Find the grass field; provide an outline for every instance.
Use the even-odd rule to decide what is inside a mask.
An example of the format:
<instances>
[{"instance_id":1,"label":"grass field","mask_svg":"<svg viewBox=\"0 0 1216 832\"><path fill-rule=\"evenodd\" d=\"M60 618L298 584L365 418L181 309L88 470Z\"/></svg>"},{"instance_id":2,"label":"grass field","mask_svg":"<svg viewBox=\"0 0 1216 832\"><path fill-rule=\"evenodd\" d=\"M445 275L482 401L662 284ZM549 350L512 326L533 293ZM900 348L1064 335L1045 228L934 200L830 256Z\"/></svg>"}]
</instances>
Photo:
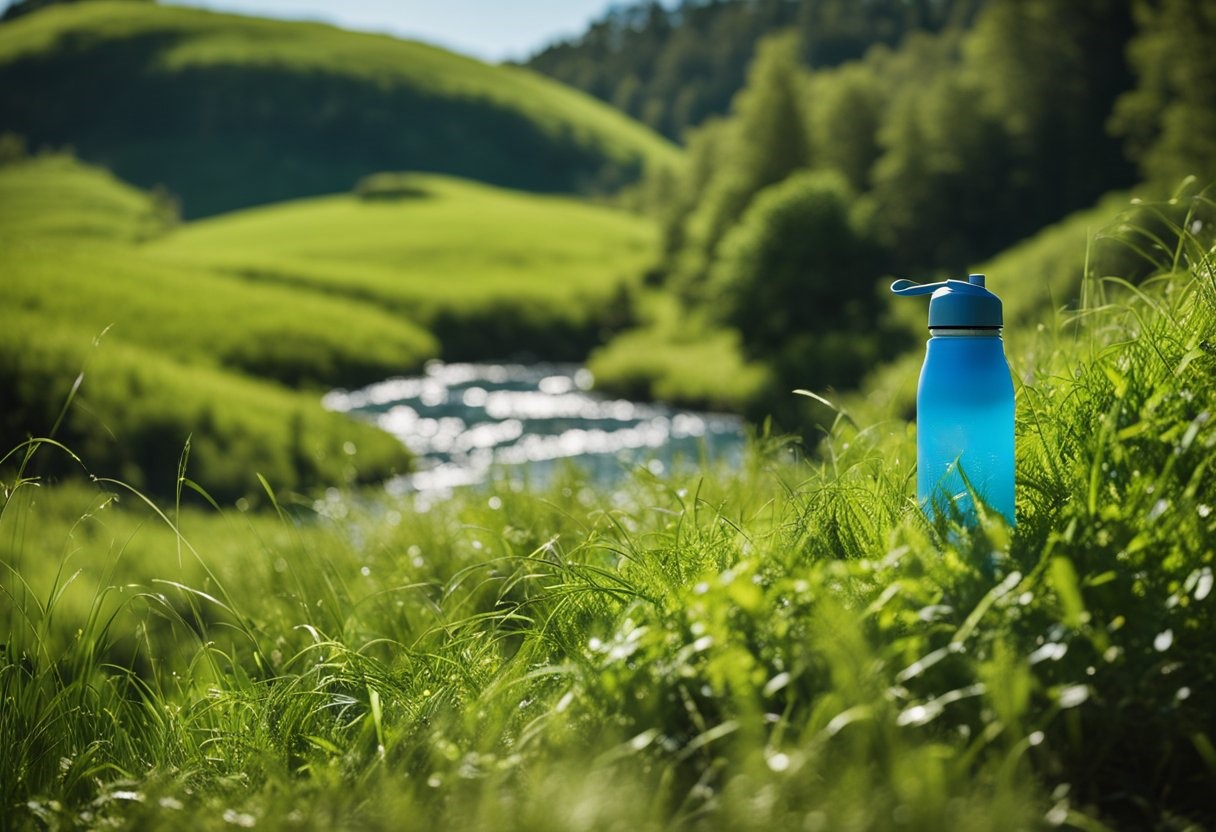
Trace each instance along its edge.
<instances>
[{"instance_id":1,"label":"grass field","mask_svg":"<svg viewBox=\"0 0 1216 832\"><path fill-rule=\"evenodd\" d=\"M819 462L794 461L773 441L759 441L743 467L669 480L642 473L620 494L597 493L571 475L538 494L503 484L413 512L409 500L328 498L312 517L151 507L116 483L49 489L10 481L0 512L4 645L0 674L0 803L11 826L550 829L1198 829L1216 823L1210 788L1216 773L1214 686L1216 455L1216 276L1210 239L1189 239L1142 288L1091 279L1082 310L1025 326L1009 355L1018 372L1018 527L988 517L974 530L928 525L911 500L915 434L897 414L858 425L840 418Z\"/></svg>"},{"instance_id":2,"label":"grass field","mask_svg":"<svg viewBox=\"0 0 1216 832\"><path fill-rule=\"evenodd\" d=\"M503 357L529 350L550 359L578 359L603 338L603 329L623 326L630 314L628 295L656 255L657 233L650 222L625 212L559 197L528 195L435 175L382 175L358 195L338 195L249 210L188 224L147 245L147 255L165 263L202 265L257 282L307 288L333 296L356 298L437 332L446 358Z\"/></svg>"},{"instance_id":3,"label":"grass field","mask_svg":"<svg viewBox=\"0 0 1216 832\"><path fill-rule=\"evenodd\" d=\"M0 167L0 271L5 277L0 379L6 405L0 432L9 445L50 431L77 375L88 365L80 405L64 425L64 438L88 449L92 467L170 494L179 455L191 434L201 482L221 500L262 492L256 472L286 489L345 483L353 463L360 478L376 479L409 466L408 455L388 436L320 410L320 391L329 386L353 386L417 370L433 357L503 359L532 349L548 358L576 358L631 316L630 294L653 250L655 230L643 219L566 198L522 194L436 176L407 177L415 197L388 196L383 181L375 193L308 200L175 227L161 202L99 170L63 156L42 156ZM348 439L358 450L358 460L344 452Z\"/></svg>"},{"instance_id":4,"label":"grass field","mask_svg":"<svg viewBox=\"0 0 1216 832\"><path fill-rule=\"evenodd\" d=\"M4 128L25 135L35 146L71 144L85 157L146 188L161 183L182 199L186 216L212 215L234 208L350 189L359 177L383 170L432 170L531 190L604 191L632 180L644 167L680 165L679 149L645 127L591 97L520 67L489 65L424 44L312 24L259 19L142 2L97 2L56 5L0 26L0 109L6 113Z\"/></svg>"}]
</instances>

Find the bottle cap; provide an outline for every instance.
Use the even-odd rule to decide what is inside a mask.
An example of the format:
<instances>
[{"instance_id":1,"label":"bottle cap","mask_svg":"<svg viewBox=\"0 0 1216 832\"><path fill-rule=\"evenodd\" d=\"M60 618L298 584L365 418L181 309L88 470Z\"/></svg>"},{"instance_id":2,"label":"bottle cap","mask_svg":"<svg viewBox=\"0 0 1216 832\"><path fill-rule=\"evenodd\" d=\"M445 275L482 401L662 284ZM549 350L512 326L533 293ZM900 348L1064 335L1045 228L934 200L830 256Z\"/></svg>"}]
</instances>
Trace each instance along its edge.
<instances>
[{"instance_id":1,"label":"bottle cap","mask_svg":"<svg viewBox=\"0 0 1216 832\"><path fill-rule=\"evenodd\" d=\"M1001 299L985 288L985 275L973 274L965 281L953 279L931 284L918 284L906 279L897 280L890 287L895 294L903 296L919 295L931 293L928 328L999 328L1003 326L1003 311Z\"/></svg>"}]
</instances>

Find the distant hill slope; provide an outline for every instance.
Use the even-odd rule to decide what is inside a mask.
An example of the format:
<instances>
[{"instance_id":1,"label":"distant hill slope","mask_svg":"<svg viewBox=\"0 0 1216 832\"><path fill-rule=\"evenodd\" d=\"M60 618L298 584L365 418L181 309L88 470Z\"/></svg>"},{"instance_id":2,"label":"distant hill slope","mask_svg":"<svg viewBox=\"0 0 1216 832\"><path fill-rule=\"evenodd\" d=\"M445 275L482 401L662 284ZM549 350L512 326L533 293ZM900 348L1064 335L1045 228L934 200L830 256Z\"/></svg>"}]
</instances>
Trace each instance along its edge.
<instances>
[{"instance_id":1,"label":"distant hill slope","mask_svg":"<svg viewBox=\"0 0 1216 832\"><path fill-rule=\"evenodd\" d=\"M445 360L500 359L527 352L550 360L576 360L631 319L630 296L658 254L657 228L649 220L623 211L555 195L527 194L432 174L381 174L363 180L357 194L332 195L255 208L186 224L143 246L143 253L175 268L204 267L260 285L294 287L355 299L420 325L438 337Z\"/></svg>"},{"instance_id":2,"label":"distant hill slope","mask_svg":"<svg viewBox=\"0 0 1216 832\"><path fill-rule=\"evenodd\" d=\"M192 436L191 475L219 499L261 492L255 471L280 488L311 489L358 478L374 481L407 469L411 456L392 436L322 409L319 391L332 385L352 386L416 371L430 358L506 358L528 349L547 358L576 358L630 319L629 299L657 248L657 229L643 217L565 197L519 193L436 175L379 174L363 183L359 195L338 195L269 206L174 227L160 202L97 168L64 156L44 155L0 165L0 449L50 431L83 368L76 404L56 435L104 471L161 494L174 494L177 459Z\"/></svg>"},{"instance_id":3,"label":"distant hill slope","mask_svg":"<svg viewBox=\"0 0 1216 832\"><path fill-rule=\"evenodd\" d=\"M33 146L71 144L84 159L106 165L122 178L144 187L163 185L182 199L185 216L199 216L295 197L348 190L360 176L387 168L444 172L510 187L541 191L604 191L633 179L646 164L676 164L680 154L674 146L626 116L584 94L519 67L492 66L427 45L316 24L275 21L150 4L100 1L47 8L0 25L0 130L23 134Z\"/></svg>"}]
</instances>

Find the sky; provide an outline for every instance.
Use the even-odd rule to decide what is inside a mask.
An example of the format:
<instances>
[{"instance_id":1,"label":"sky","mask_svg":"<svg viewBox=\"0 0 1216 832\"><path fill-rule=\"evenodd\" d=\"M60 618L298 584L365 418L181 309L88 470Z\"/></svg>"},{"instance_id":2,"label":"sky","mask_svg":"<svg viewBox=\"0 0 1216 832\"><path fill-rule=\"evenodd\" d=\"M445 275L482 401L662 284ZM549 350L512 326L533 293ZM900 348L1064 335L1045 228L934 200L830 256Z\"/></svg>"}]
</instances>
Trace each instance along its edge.
<instances>
[{"instance_id":1,"label":"sky","mask_svg":"<svg viewBox=\"0 0 1216 832\"><path fill-rule=\"evenodd\" d=\"M525 59L552 41L580 34L612 4L610 0L425 0L161 0L176 5L186 5L260 16L323 21L347 28L386 33L427 42L490 62ZM6 0L0 0L0 7L7 5Z\"/></svg>"}]
</instances>

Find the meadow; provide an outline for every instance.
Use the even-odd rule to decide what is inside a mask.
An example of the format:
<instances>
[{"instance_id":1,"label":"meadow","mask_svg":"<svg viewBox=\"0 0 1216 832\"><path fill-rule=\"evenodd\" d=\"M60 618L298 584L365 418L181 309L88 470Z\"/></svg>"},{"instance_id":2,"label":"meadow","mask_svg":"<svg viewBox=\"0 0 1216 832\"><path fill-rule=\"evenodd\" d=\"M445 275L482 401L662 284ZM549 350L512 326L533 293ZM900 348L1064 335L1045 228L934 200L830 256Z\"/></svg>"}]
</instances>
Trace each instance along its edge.
<instances>
[{"instance_id":1,"label":"meadow","mask_svg":"<svg viewBox=\"0 0 1216 832\"><path fill-rule=\"evenodd\" d=\"M1026 324L1008 343L1017 386L1018 526L985 516L976 528L927 523L911 498L915 434L898 412L870 422L840 411L817 459L798 459L781 439L758 435L743 467L659 479L643 470L617 494L590 490L573 472L539 493L498 482L415 513L408 499L335 494L311 507L281 506L280 514L197 508L149 500L116 481L51 488L10 476L0 517L7 660L0 681L0 785L8 826L554 829L1198 829L1216 823L1210 788L1216 773L1213 564L1216 428L1216 280L1210 236L1183 235L1142 284L1088 274L1078 308Z\"/></svg>"},{"instance_id":2,"label":"meadow","mask_svg":"<svg viewBox=\"0 0 1216 832\"><path fill-rule=\"evenodd\" d=\"M151 3L100 1L59 5L9 22L0 31L0 107L5 113L4 129L22 134L35 147L68 145L141 187L165 186L179 199L186 217L210 216L240 207L349 190L360 177L385 170L438 171L531 191L609 191L636 178L645 167L679 167L682 153L671 143L606 104L521 67L494 66L429 45L316 24L269 20Z\"/></svg>"},{"instance_id":3,"label":"meadow","mask_svg":"<svg viewBox=\"0 0 1216 832\"><path fill-rule=\"evenodd\" d=\"M654 247L654 230L643 218L565 198L522 194L437 176L410 177L412 197L380 184L375 192L288 203L197 223L178 224L156 198L70 157L51 154L0 165L0 271L5 274L4 325L0 340L0 384L6 404L0 427L10 444L51 429L83 370L77 406L68 411L60 437L87 455L91 471L115 476L164 496L173 493L178 459L189 436L206 487L217 499L262 498L259 472L285 490L378 480L411 467L408 453L389 436L321 410L320 394L330 386L357 385L417 371L431 358L503 358L548 346L548 358L573 358L631 319L631 294ZM79 466L58 460L42 473L61 473Z\"/></svg>"}]
</instances>

